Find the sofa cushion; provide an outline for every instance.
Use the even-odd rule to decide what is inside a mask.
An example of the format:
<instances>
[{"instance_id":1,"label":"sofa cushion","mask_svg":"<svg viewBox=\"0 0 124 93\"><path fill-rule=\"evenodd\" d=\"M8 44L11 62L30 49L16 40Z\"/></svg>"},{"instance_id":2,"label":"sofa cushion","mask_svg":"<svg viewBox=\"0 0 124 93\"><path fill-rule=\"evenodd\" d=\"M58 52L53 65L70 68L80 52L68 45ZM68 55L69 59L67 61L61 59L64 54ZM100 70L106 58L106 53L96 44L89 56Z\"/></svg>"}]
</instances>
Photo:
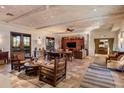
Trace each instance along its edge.
<instances>
[{"instance_id":1,"label":"sofa cushion","mask_svg":"<svg viewBox=\"0 0 124 93\"><path fill-rule=\"evenodd\" d=\"M25 61L20 61L21 64L26 63Z\"/></svg>"},{"instance_id":2,"label":"sofa cushion","mask_svg":"<svg viewBox=\"0 0 124 93\"><path fill-rule=\"evenodd\" d=\"M107 68L116 69L120 68L119 67L119 66L118 62L109 62L111 63L107 63Z\"/></svg>"},{"instance_id":3,"label":"sofa cushion","mask_svg":"<svg viewBox=\"0 0 124 93\"><path fill-rule=\"evenodd\" d=\"M122 69L124 65L124 60L120 61L111 60L111 62L107 63L107 68L115 69L122 70Z\"/></svg>"},{"instance_id":4,"label":"sofa cushion","mask_svg":"<svg viewBox=\"0 0 124 93\"><path fill-rule=\"evenodd\" d=\"M119 68L122 68L124 65L124 60L123 60L119 62Z\"/></svg>"},{"instance_id":5,"label":"sofa cushion","mask_svg":"<svg viewBox=\"0 0 124 93\"><path fill-rule=\"evenodd\" d=\"M121 61L124 60L124 55L120 55L117 60Z\"/></svg>"}]
</instances>

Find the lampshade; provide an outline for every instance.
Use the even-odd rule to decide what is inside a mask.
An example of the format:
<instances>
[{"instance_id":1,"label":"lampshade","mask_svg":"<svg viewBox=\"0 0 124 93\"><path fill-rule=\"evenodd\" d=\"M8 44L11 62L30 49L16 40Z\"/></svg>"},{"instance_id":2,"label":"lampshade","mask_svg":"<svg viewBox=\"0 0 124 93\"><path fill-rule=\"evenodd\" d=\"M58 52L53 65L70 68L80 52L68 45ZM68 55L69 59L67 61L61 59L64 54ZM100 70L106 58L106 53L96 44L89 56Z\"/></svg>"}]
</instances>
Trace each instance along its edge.
<instances>
[{"instance_id":1,"label":"lampshade","mask_svg":"<svg viewBox=\"0 0 124 93\"><path fill-rule=\"evenodd\" d=\"M124 41L123 40L123 38L120 38L120 42Z\"/></svg>"},{"instance_id":2,"label":"lampshade","mask_svg":"<svg viewBox=\"0 0 124 93\"><path fill-rule=\"evenodd\" d=\"M37 39L37 44L40 45L42 44L40 37Z\"/></svg>"}]
</instances>

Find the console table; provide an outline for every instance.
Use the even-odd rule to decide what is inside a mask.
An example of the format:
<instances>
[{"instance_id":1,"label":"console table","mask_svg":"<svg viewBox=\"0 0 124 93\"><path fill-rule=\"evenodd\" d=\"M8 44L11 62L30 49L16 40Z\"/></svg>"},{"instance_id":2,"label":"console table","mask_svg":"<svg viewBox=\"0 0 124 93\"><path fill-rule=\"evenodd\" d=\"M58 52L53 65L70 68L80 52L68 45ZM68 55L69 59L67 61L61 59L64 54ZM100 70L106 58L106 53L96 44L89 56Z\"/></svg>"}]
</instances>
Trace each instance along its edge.
<instances>
[{"instance_id":1,"label":"console table","mask_svg":"<svg viewBox=\"0 0 124 93\"><path fill-rule=\"evenodd\" d=\"M8 52L0 52L0 60L4 60L5 63L8 63Z\"/></svg>"}]
</instances>

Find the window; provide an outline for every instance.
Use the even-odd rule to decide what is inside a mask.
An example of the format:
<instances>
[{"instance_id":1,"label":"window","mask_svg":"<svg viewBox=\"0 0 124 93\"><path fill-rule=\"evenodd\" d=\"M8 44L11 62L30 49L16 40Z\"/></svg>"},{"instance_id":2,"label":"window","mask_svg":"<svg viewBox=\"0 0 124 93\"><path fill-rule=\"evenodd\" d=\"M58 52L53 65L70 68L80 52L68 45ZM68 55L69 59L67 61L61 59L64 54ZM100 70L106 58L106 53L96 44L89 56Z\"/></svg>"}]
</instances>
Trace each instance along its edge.
<instances>
[{"instance_id":1,"label":"window","mask_svg":"<svg viewBox=\"0 0 124 93\"><path fill-rule=\"evenodd\" d=\"M27 58L31 56L31 35L29 34L23 33L11 32L11 42L10 40L11 44L11 51L12 53L16 53L21 52L22 53L23 51L25 58Z\"/></svg>"},{"instance_id":2,"label":"window","mask_svg":"<svg viewBox=\"0 0 124 93\"><path fill-rule=\"evenodd\" d=\"M20 46L20 40L21 40L20 36L14 36L13 39L13 47L15 48L19 48Z\"/></svg>"},{"instance_id":3,"label":"window","mask_svg":"<svg viewBox=\"0 0 124 93\"><path fill-rule=\"evenodd\" d=\"M54 50L55 40L53 37L46 37L46 49L50 51Z\"/></svg>"},{"instance_id":4,"label":"window","mask_svg":"<svg viewBox=\"0 0 124 93\"><path fill-rule=\"evenodd\" d=\"M27 48L30 46L30 37L24 36L24 47Z\"/></svg>"}]
</instances>

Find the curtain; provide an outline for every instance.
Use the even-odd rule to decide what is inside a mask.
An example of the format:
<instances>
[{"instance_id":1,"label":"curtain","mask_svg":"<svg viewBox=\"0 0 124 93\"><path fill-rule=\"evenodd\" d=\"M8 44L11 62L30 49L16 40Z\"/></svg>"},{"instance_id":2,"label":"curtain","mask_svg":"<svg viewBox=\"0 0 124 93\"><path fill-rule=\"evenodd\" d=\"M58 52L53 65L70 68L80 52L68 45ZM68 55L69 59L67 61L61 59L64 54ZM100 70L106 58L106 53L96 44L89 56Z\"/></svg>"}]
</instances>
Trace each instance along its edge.
<instances>
[{"instance_id":1,"label":"curtain","mask_svg":"<svg viewBox=\"0 0 124 93\"><path fill-rule=\"evenodd\" d=\"M99 39L94 39L95 45L95 53L98 53L99 43Z\"/></svg>"},{"instance_id":2,"label":"curtain","mask_svg":"<svg viewBox=\"0 0 124 93\"><path fill-rule=\"evenodd\" d=\"M110 38L111 39L108 39L109 44L110 54L113 50L113 48L114 38Z\"/></svg>"}]
</instances>

